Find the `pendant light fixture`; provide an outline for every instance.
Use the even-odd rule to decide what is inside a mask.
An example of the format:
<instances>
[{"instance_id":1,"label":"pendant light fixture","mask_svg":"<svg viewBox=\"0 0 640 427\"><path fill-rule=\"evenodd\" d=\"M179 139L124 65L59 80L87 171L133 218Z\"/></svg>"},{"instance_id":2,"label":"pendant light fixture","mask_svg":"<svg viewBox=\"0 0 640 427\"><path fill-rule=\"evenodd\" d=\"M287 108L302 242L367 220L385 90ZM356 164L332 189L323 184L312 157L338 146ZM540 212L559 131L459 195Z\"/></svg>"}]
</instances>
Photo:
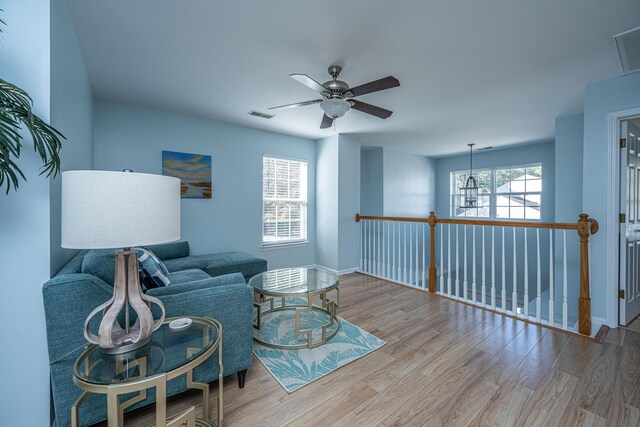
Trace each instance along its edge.
<instances>
[{"instance_id":1,"label":"pendant light fixture","mask_svg":"<svg viewBox=\"0 0 640 427\"><path fill-rule=\"evenodd\" d=\"M467 145L470 147L470 171L464 187L460 189L464 191L464 203L462 208L478 208L478 187L476 178L473 175L472 150L475 144L471 143Z\"/></svg>"}]
</instances>

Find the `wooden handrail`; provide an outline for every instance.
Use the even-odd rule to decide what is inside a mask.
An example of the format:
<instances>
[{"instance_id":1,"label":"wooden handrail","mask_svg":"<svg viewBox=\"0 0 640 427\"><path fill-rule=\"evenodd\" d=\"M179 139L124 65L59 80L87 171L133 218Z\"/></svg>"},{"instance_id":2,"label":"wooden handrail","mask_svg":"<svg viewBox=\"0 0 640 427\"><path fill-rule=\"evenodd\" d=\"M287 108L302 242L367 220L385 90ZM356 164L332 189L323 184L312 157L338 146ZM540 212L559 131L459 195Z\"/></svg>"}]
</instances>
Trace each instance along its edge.
<instances>
[{"instance_id":1,"label":"wooden handrail","mask_svg":"<svg viewBox=\"0 0 640 427\"><path fill-rule=\"evenodd\" d=\"M446 218L437 218L435 212L431 211L429 217L425 218L410 217L376 216L355 215L355 221L372 220L424 223L430 225L430 256L428 286L429 292L435 293L437 289L437 275L435 255L435 228L437 224L457 224L466 225L489 226L559 230L576 230L580 238L580 293L578 303L578 332L585 335L591 335L591 305L589 283L589 263L588 240L591 235L596 234L599 228L598 222L586 214L580 214L577 223L561 223L522 221Z\"/></svg>"},{"instance_id":2,"label":"wooden handrail","mask_svg":"<svg viewBox=\"0 0 640 427\"><path fill-rule=\"evenodd\" d=\"M476 225L481 226L498 226L507 227L530 228L549 229L572 230L578 230L578 223L558 223L542 222L524 221L502 220L494 220L447 218L439 218L435 217L435 223L446 224ZM361 220L380 220L389 221L408 222L429 223L429 218L409 217L373 216L364 216L357 213L355 219L357 223Z\"/></svg>"}]
</instances>

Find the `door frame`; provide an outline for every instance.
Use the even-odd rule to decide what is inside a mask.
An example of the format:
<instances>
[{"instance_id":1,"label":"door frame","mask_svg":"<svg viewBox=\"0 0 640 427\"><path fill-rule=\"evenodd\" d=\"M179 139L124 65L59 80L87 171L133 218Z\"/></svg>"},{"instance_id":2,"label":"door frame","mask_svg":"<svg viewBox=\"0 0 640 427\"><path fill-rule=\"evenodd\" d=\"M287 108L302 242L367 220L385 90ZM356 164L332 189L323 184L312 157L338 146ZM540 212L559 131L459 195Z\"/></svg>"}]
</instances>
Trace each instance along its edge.
<instances>
[{"instance_id":1,"label":"door frame","mask_svg":"<svg viewBox=\"0 0 640 427\"><path fill-rule=\"evenodd\" d=\"M606 243L607 249L606 272L607 281L606 306L606 321L609 326L615 328L620 326L619 317L619 304L618 291L620 287L619 282L619 238L620 228L618 218L620 212L619 193L619 167L620 157L619 153L620 127L620 121L640 116L640 107L608 113L607 119L608 123L608 146L607 201L607 230L611 230L607 234Z\"/></svg>"}]
</instances>

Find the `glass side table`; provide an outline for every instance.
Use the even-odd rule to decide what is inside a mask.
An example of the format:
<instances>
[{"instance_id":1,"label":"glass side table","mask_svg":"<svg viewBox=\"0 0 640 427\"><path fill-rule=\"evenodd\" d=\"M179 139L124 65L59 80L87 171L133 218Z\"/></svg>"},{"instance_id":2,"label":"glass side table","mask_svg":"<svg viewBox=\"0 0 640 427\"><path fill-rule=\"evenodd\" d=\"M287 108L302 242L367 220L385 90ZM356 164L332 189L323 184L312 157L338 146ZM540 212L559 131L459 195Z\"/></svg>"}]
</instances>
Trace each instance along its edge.
<instances>
[{"instance_id":1,"label":"glass side table","mask_svg":"<svg viewBox=\"0 0 640 427\"><path fill-rule=\"evenodd\" d=\"M145 346L128 353L113 355L103 353L97 345L90 345L79 355L74 364L74 383L84 391L71 408L72 427L80 426L78 408L91 393L107 394L108 427L122 427L125 410L133 405L146 399L148 389L155 388L156 394L156 427L167 427L180 425L210 427L221 426L223 413L222 325L215 319L204 317L191 317L193 323L183 330L171 330L167 324L177 318L167 318L159 329L155 331L150 342ZM186 373L187 388L201 390L203 394L203 419L196 419L193 406L167 421L166 414L166 402L167 382ZM208 384L193 381L193 369L202 363L218 349L219 376L218 381L218 408L217 424L210 421L208 408L209 388ZM121 402L119 396L135 392L139 393L125 401Z\"/></svg>"}]
</instances>

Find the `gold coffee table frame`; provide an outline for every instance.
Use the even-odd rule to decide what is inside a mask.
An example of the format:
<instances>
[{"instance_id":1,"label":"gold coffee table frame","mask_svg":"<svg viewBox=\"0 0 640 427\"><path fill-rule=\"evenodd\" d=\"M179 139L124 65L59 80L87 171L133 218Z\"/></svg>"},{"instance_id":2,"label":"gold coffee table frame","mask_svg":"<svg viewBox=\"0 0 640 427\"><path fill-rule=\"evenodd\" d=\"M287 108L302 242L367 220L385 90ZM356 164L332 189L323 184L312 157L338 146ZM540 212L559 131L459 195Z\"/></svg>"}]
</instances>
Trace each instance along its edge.
<instances>
[{"instance_id":1,"label":"gold coffee table frame","mask_svg":"<svg viewBox=\"0 0 640 427\"><path fill-rule=\"evenodd\" d=\"M309 292L291 293L264 290L251 286L258 299L258 303L254 301L254 305L257 309L257 314L254 318L254 328L260 331L262 324L262 317L268 314L280 311L289 310L295 310L295 331L296 335L307 334L307 343L291 345L269 343L253 335L255 341L267 347L278 349L301 349L306 348L311 349L324 344L336 335L340 328L340 320L337 314L340 293L339 288L339 279L336 275L336 283L324 289ZM321 326L322 336L321 340L313 342L312 334L314 329L300 329L300 317L302 313L307 313L312 311L319 311L325 313L329 316L329 322ZM292 304L286 305L286 298L299 298L306 299L307 303L304 305ZM318 295L322 303L322 307L313 305L313 298ZM327 335L327 330L335 324L338 324L334 331ZM269 308L265 311L261 310L262 305L269 302ZM335 290L335 299L328 298L328 294ZM276 307L275 302L276 298L281 298L281 305Z\"/></svg>"},{"instance_id":2,"label":"gold coffee table frame","mask_svg":"<svg viewBox=\"0 0 640 427\"><path fill-rule=\"evenodd\" d=\"M107 395L108 427L119 427L123 426L124 411L131 406L147 398L147 389L156 388L156 427L186 426L191 427L222 427L223 413L223 375L222 352L222 324L214 319L206 317L190 317L193 322L213 327L219 331L213 343L200 356L171 371L145 378L147 359L146 355L128 363L127 367L121 366L122 371L138 366L140 371L140 379L121 383L105 384L98 384L85 381L79 378L79 363L98 347L94 344L86 348L74 362L74 383L84 391L74 403L71 409L71 427L79 427L79 407L91 393ZM166 416L166 387L169 380L179 377L186 373L187 389L200 389L203 394L203 419L196 419L194 405L168 420ZM216 349L218 350L219 375L218 380L218 409L217 425L209 420L209 384L193 381L193 370L211 356ZM137 391L139 394L120 404L118 396ZM200 351L198 348L187 348L188 357ZM178 318L167 318L162 324L167 324ZM207 332L205 343L210 339Z\"/></svg>"}]
</instances>

